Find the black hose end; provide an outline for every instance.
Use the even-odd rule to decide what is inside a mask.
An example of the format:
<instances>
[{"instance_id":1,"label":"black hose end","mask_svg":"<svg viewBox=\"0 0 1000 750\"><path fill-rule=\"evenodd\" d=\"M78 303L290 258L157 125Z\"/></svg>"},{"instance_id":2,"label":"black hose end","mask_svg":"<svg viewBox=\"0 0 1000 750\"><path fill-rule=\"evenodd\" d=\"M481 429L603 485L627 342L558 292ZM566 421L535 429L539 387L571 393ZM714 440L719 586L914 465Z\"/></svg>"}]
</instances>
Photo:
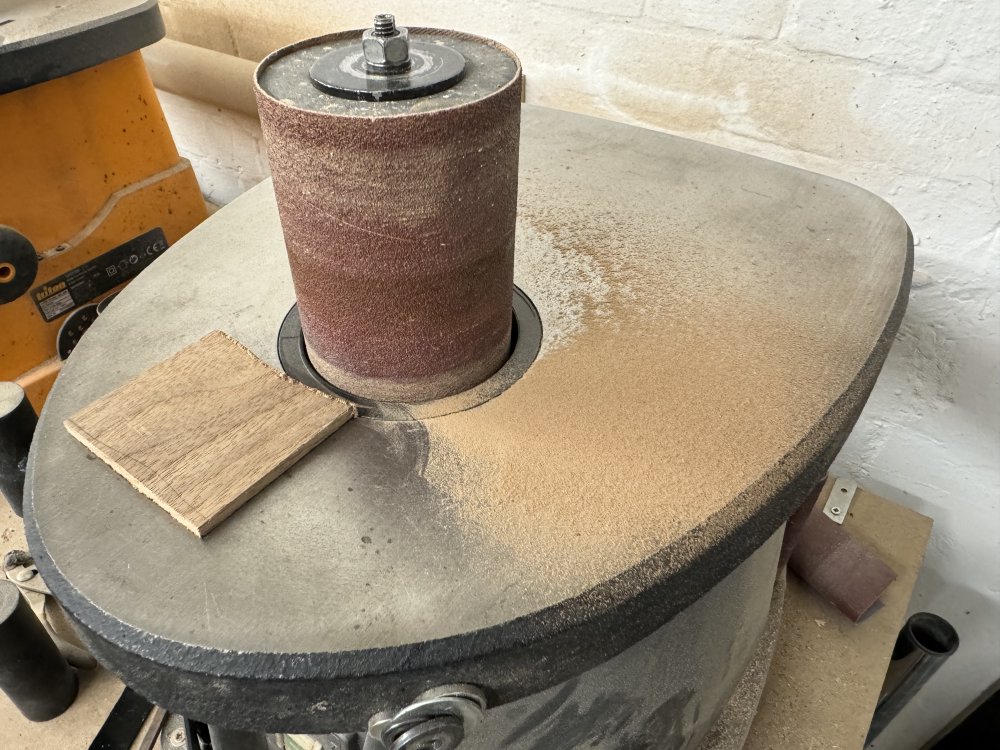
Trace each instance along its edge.
<instances>
[{"instance_id":1,"label":"black hose end","mask_svg":"<svg viewBox=\"0 0 1000 750\"><path fill-rule=\"evenodd\" d=\"M22 714L31 721L40 722L52 719L65 712L74 701L78 691L78 676L69 665L14 583L0 578L0 690L7 695Z\"/></svg>"},{"instance_id":2,"label":"black hose end","mask_svg":"<svg viewBox=\"0 0 1000 750\"><path fill-rule=\"evenodd\" d=\"M906 622L895 647L899 648L903 643L908 649L917 649L933 657L948 657L957 651L960 642L958 633L948 621L938 615L927 612L913 614ZM894 647L893 659L898 658Z\"/></svg>"},{"instance_id":3,"label":"black hose end","mask_svg":"<svg viewBox=\"0 0 1000 750\"><path fill-rule=\"evenodd\" d=\"M911 616L900 631L895 644L886 676L865 744L869 746L951 655L959 648L959 637L952 625L943 618L932 613L922 612Z\"/></svg>"},{"instance_id":4,"label":"black hose end","mask_svg":"<svg viewBox=\"0 0 1000 750\"><path fill-rule=\"evenodd\" d=\"M0 494L4 495L13 510L19 517L23 517L23 492L28 454L37 421L37 416L22 388L16 383L8 381L0 381Z\"/></svg>"}]
</instances>

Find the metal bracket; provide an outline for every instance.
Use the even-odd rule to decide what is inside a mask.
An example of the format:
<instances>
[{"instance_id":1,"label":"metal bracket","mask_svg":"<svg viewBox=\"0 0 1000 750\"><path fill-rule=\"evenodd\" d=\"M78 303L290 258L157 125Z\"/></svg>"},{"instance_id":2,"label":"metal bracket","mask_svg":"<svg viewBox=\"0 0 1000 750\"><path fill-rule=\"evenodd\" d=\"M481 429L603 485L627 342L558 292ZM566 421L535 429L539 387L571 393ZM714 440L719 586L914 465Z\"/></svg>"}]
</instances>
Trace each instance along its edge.
<instances>
[{"instance_id":1,"label":"metal bracket","mask_svg":"<svg viewBox=\"0 0 1000 750\"><path fill-rule=\"evenodd\" d=\"M832 487L823 511L826 516L838 524L842 524L846 518L852 501L858 489L857 483L849 479L838 478Z\"/></svg>"}]
</instances>

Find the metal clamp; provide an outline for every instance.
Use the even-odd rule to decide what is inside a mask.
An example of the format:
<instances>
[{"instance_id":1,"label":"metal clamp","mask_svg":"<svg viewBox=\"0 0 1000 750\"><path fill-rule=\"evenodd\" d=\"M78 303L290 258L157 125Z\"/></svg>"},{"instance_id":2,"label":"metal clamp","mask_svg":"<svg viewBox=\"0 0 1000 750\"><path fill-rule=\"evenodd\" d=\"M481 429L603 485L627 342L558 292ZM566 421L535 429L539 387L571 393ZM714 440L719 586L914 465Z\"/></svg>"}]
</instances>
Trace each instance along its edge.
<instances>
[{"instance_id":1,"label":"metal clamp","mask_svg":"<svg viewBox=\"0 0 1000 750\"><path fill-rule=\"evenodd\" d=\"M470 730L482 721L487 705L486 695L473 685L455 684L437 687L420 694L413 703L395 712L383 711L371 717L363 750L455 750Z\"/></svg>"}]
</instances>

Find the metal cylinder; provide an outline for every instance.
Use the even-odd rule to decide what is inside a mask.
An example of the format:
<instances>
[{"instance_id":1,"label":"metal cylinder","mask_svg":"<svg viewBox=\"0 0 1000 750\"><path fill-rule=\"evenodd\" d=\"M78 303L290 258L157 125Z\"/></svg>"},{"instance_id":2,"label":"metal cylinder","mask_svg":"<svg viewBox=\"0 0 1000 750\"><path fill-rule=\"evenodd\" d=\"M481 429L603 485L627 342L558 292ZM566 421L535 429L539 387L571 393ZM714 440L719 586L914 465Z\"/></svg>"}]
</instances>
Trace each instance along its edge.
<instances>
[{"instance_id":1,"label":"metal cylinder","mask_svg":"<svg viewBox=\"0 0 1000 750\"><path fill-rule=\"evenodd\" d=\"M0 490L14 511L19 517L23 516L23 497L26 463L35 427L37 423L37 417L22 388L14 382L2 381L0 385Z\"/></svg>"},{"instance_id":2,"label":"metal cylinder","mask_svg":"<svg viewBox=\"0 0 1000 750\"><path fill-rule=\"evenodd\" d=\"M317 370L332 384L353 395L380 401L421 402L460 392L483 381L501 366L510 349L521 85L521 67L513 53L493 41L454 32L400 28L406 35L411 68L394 76L366 72L359 30L303 41L267 56L256 73L256 94L307 350ZM340 54L344 65L331 67L331 77L347 64L358 65L356 96L361 100L330 94L338 84L318 84L314 68L322 57ZM423 63L444 49L465 62L447 80ZM435 64L446 72L452 58Z\"/></svg>"},{"instance_id":3,"label":"metal cylinder","mask_svg":"<svg viewBox=\"0 0 1000 750\"><path fill-rule=\"evenodd\" d=\"M959 637L952 625L938 615L924 612L912 615L907 621L898 636L865 744L872 742L876 738L942 665L959 647Z\"/></svg>"},{"instance_id":4,"label":"metal cylinder","mask_svg":"<svg viewBox=\"0 0 1000 750\"><path fill-rule=\"evenodd\" d=\"M0 578L0 688L27 719L38 722L50 720L63 713L75 700L78 688L77 674L68 664L13 582Z\"/></svg>"}]
</instances>

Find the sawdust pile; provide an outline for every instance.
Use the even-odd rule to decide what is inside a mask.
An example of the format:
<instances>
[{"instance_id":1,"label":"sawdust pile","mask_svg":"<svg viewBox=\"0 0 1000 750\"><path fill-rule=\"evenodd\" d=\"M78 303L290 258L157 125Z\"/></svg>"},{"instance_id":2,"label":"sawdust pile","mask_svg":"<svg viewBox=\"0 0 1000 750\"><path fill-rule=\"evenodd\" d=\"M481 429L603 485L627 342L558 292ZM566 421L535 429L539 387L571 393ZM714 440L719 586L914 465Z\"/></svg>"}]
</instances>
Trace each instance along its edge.
<instances>
[{"instance_id":1,"label":"sawdust pile","mask_svg":"<svg viewBox=\"0 0 1000 750\"><path fill-rule=\"evenodd\" d=\"M541 354L525 376L505 394L475 409L428 421L431 449L425 477L452 500L459 523L490 547L500 547L526 566L550 577L556 590L602 581L649 556L722 509L795 445L830 405L830 394L847 385L863 358L862 353L814 318L798 317L794 289L782 300L769 277L774 266L745 258L727 279L718 256L726 247L690 244L661 248L662 237L691 237L669 219L646 214L623 223L622 217L583 215L564 208L558 215L523 215L517 251L517 282L540 308L544 330ZM740 296L720 296L719 292L737 288Z\"/></svg>"}]
</instances>

